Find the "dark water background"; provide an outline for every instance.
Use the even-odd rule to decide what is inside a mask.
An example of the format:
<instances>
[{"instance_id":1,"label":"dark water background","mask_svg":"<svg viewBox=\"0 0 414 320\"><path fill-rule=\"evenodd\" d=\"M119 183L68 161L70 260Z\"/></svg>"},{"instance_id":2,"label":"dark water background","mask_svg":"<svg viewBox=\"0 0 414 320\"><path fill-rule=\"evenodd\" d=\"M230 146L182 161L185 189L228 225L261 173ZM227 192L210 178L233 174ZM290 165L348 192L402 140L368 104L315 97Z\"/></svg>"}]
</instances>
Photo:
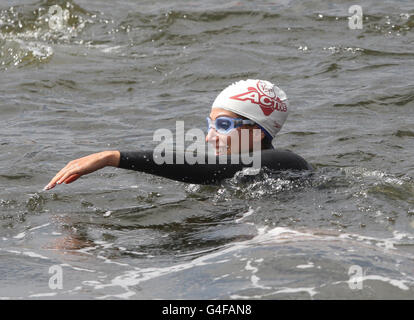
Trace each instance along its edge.
<instances>
[{"instance_id":1,"label":"dark water background","mask_svg":"<svg viewBox=\"0 0 414 320\"><path fill-rule=\"evenodd\" d=\"M83 299L121 298L140 299L244 299L414 299L414 33L414 3L410 1L229 1L87 1L30 0L0 2L0 298ZM205 118L216 95L231 82L248 78L268 79L285 90L293 110L278 137L275 145L297 152L317 169L312 179L294 180L262 174L247 183L242 173L218 186L190 185L122 169L107 168L45 193L41 189L68 161L102 150L148 150L155 145L152 139L155 128L175 129L175 120L185 120L186 129L205 126ZM363 8L363 30L351 30L348 26L348 7L357 3ZM48 9L55 4L69 11L60 28L50 28ZM50 266L59 265L63 272L63 289L49 288ZM363 271L359 289L352 289L349 273L353 265Z\"/></svg>"}]
</instances>

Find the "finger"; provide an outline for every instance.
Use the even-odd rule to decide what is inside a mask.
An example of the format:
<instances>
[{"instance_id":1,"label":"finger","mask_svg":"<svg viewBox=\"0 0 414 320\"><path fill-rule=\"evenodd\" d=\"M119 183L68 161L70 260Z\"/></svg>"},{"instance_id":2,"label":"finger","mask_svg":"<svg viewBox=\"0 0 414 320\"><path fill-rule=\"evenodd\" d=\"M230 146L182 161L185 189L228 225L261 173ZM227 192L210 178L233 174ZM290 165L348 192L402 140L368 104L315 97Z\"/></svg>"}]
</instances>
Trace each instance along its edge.
<instances>
[{"instance_id":1,"label":"finger","mask_svg":"<svg viewBox=\"0 0 414 320\"><path fill-rule=\"evenodd\" d=\"M56 183L59 179L65 172L66 169L67 171L67 166L66 166L57 173L43 189L44 190L48 190L54 188L56 185Z\"/></svg>"},{"instance_id":2,"label":"finger","mask_svg":"<svg viewBox=\"0 0 414 320\"><path fill-rule=\"evenodd\" d=\"M69 170L72 165L70 164L68 164L58 172L51 180L48 185L55 185L58 180Z\"/></svg>"},{"instance_id":3,"label":"finger","mask_svg":"<svg viewBox=\"0 0 414 320\"><path fill-rule=\"evenodd\" d=\"M45 191L53 188L57 185L55 184L50 184L50 183L46 185L43 189Z\"/></svg>"},{"instance_id":4,"label":"finger","mask_svg":"<svg viewBox=\"0 0 414 320\"><path fill-rule=\"evenodd\" d=\"M63 183L63 181L70 177L72 175L76 173L78 173L74 170L76 169L71 169L69 170L63 174L63 176L55 183L59 184Z\"/></svg>"},{"instance_id":5,"label":"finger","mask_svg":"<svg viewBox=\"0 0 414 320\"><path fill-rule=\"evenodd\" d=\"M76 163L72 163L68 164L65 170L64 170L54 179L57 184L61 184L65 180L71 175L79 172L79 165Z\"/></svg>"},{"instance_id":6,"label":"finger","mask_svg":"<svg viewBox=\"0 0 414 320\"><path fill-rule=\"evenodd\" d=\"M71 183L77 180L81 175L77 174L74 174L72 175L68 178L63 181L66 185L67 184Z\"/></svg>"}]
</instances>

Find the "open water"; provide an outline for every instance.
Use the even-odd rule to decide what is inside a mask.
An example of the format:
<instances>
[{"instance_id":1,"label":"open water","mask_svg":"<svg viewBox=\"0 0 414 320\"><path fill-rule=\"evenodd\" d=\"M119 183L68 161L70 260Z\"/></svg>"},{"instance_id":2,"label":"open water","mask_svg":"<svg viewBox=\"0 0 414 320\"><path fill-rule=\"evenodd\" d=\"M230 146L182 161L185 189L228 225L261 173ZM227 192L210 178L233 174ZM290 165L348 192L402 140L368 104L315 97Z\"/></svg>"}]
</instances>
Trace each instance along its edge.
<instances>
[{"instance_id":1,"label":"open water","mask_svg":"<svg viewBox=\"0 0 414 320\"><path fill-rule=\"evenodd\" d=\"M414 1L330 1L326 0L240 1L196 1L13 0L0 2L0 299L414 299ZM177 119L185 121L186 128L205 128L205 118L216 95L231 82L246 78L267 79L285 90L293 110L276 140L276 147L297 152L316 168L311 178L291 179L288 174L276 176L263 172L253 179L245 179L243 172L217 186L197 186L116 168L107 168L46 192L41 189L68 161L102 150L147 150L154 147L153 134L158 127L174 130ZM348 8L357 3L363 10L362 29L350 29ZM62 270L62 282L54 282L57 270Z\"/></svg>"}]
</instances>

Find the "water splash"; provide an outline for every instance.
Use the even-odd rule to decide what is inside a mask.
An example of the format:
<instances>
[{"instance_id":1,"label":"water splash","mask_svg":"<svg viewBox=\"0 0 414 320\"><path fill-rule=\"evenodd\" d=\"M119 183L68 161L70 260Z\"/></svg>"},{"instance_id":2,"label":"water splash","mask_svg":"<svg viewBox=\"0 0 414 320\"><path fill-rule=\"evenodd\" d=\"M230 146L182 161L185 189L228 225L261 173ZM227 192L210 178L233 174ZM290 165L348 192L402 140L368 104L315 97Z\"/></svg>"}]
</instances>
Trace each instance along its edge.
<instances>
[{"instance_id":1,"label":"water splash","mask_svg":"<svg viewBox=\"0 0 414 320\"><path fill-rule=\"evenodd\" d=\"M88 24L93 24L97 20L95 14L88 12L77 5L72 1L43 1L30 5L12 6L7 9L0 10L0 70L7 70L8 68L23 67L30 65L35 65L46 63L50 60L54 53L53 44L60 44L75 42L79 36L86 28Z\"/></svg>"}]
</instances>

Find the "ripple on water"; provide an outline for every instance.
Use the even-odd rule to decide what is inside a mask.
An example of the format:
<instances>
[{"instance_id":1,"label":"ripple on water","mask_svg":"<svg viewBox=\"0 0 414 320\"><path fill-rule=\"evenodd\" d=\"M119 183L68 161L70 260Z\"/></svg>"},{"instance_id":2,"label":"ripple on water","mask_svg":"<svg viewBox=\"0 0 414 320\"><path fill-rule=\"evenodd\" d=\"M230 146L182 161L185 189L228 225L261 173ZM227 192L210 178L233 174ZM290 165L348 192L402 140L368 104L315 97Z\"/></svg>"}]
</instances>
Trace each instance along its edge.
<instances>
[{"instance_id":1,"label":"ripple on water","mask_svg":"<svg viewBox=\"0 0 414 320\"><path fill-rule=\"evenodd\" d=\"M97 19L95 15L83 9L71 1L53 1L53 3L48 2L38 3L30 5L23 5L13 6L0 11L0 70L6 70L11 67L25 67L33 64L36 65L49 62L54 53L53 44L58 43L69 43L74 41L82 32L88 24L94 24ZM61 8L57 11L52 9L57 7Z\"/></svg>"}]
</instances>

